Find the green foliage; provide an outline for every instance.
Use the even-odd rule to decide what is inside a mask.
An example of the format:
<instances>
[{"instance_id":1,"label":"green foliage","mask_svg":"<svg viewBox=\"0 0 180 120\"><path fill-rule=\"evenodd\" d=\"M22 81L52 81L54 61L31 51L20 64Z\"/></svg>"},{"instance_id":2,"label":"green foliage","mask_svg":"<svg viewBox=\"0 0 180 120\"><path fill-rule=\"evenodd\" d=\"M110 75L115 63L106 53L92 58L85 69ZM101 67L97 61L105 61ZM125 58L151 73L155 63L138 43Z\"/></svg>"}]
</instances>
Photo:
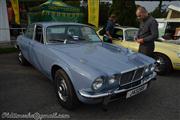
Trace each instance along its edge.
<instances>
[{"instance_id":1,"label":"green foliage","mask_svg":"<svg viewBox=\"0 0 180 120\"><path fill-rule=\"evenodd\" d=\"M120 25L125 26L137 26L136 16L135 14L136 8L135 1L133 0L113 0L113 3L111 7L110 14L116 14L117 18L117 21Z\"/></svg>"},{"instance_id":2,"label":"green foliage","mask_svg":"<svg viewBox=\"0 0 180 120\"><path fill-rule=\"evenodd\" d=\"M163 0L160 0L158 7L152 12L150 13L153 17L158 18L165 18L167 15L167 13L165 9L163 12L162 8L162 4Z\"/></svg>"},{"instance_id":3,"label":"green foliage","mask_svg":"<svg viewBox=\"0 0 180 120\"><path fill-rule=\"evenodd\" d=\"M108 19L110 7L110 5L102 3L100 4L99 17L99 26L102 26L106 24Z\"/></svg>"},{"instance_id":4,"label":"green foliage","mask_svg":"<svg viewBox=\"0 0 180 120\"><path fill-rule=\"evenodd\" d=\"M79 0L75 1L71 0L72 1L68 1L64 0L65 3L72 6L77 7L81 6L80 5L80 1Z\"/></svg>"},{"instance_id":5,"label":"green foliage","mask_svg":"<svg viewBox=\"0 0 180 120\"><path fill-rule=\"evenodd\" d=\"M162 11L157 7L154 11L150 13L153 17L158 18L165 18L167 16L167 12L165 11L160 12Z\"/></svg>"},{"instance_id":6,"label":"green foliage","mask_svg":"<svg viewBox=\"0 0 180 120\"><path fill-rule=\"evenodd\" d=\"M0 48L0 54L7 53L17 52L18 50L16 48L12 47L7 47L9 48Z\"/></svg>"}]
</instances>

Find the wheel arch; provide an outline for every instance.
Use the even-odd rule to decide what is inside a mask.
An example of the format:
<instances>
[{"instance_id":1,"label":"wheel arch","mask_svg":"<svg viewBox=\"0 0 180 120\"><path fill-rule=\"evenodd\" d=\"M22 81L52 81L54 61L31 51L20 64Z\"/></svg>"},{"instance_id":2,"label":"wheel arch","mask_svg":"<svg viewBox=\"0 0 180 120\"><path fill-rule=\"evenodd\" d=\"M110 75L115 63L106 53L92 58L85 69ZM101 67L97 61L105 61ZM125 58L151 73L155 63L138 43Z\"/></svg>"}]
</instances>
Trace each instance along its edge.
<instances>
[{"instance_id":1,"label":"wheel arch","mask_svg":"<svg viewBox=\"0 0 180 120\"><path fill-rule=\"evenodd\" d=\"M72 78L73 78L70 70L69 70L68 66L64 65L62 66L58 64L54 64L51 68L51 75L53 82L54 80L55 72L59 69L63 70L69 79L73 86L74 88L74 82Z\"/></svg>"},{"instance_id":2,"label":"wheel arch","mask_svg":"<svg viewBox=\"0 0 180 120\"><path fill-rule=\"evenodd\" d=\"M154 54L158 54L163 56L166 57L166 60L167 58L170 63L170 67L172 71L173 67L172 62L169 56L163 53L159 52L154 52Z\"/></svg>"},{"instance_id":3,"label":"wheel arch","mask_svg":"<svg viewBox=\"0 0 180 120\"><path fill-rule=\"evenodd\" d=\"M59 65L56 64L52 66L51 69L51 76L54 81L54 78L55 72L59 69L63 70L67 75L69 78L69 76L66 71L67 70L63 69L64 68Z\"/></svg>"}]
</instances>

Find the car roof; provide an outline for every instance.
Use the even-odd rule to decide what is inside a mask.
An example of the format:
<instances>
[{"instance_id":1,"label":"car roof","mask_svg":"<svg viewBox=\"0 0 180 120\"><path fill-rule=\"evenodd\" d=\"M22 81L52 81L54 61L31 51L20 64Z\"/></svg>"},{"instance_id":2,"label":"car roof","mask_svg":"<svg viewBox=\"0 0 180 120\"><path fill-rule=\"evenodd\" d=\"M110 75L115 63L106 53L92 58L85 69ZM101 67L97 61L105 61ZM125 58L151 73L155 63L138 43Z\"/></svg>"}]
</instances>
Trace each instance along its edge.
<instances>
[{"instance_id":1,"label":"car roof","mask_svg":"<svg viewBox=\"0 0 180 120\"><path fill-rule=\"evenodd\" d=\"M139 29L135 27L123 26L117 26L114 28L125 29L123 30L132 29Z\"/></svg>"},{"instance_id":2,"label":"car roof","mask_svg":"<svg viewBox=\"0 0 180 120\"><path fill-rule=\"evenodd\" d=\"M76 25L87 26L89 26L84 24L72 22L37 22L32 24L39 24L43 26L44 27L52 26L59 25Z\"/></svg>"},{"instance_id":3,"label":"car roof","mask_svg":"<svg viewBox=\"0 0 180 120\"><path fill-rule=\"evenodd\" d=\"M157 20L157 22L180 22L180 18L175 18L167 19L163 18L159 18L155 20Z\"/></svg>"}]
</instances>

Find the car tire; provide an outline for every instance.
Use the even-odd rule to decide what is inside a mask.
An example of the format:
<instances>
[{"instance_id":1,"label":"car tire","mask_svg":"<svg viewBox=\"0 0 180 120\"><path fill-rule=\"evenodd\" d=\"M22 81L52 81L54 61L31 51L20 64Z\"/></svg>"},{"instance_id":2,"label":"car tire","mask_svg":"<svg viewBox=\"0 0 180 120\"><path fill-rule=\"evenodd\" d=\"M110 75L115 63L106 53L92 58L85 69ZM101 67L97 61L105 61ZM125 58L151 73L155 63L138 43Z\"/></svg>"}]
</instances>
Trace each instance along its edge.
<instances>
[{"instance_id":1,"label":"car tire","mask_svg":"<svg viewBox=\"0 0 180 120\"><path fill-rule=\"evenodd\" d=\"M156 61L157 65L155 70L157 73L157 74L161 75L165 75L170 72L172 71L172 65L170 59L165 55L157 53L154 54L154 58Z\"/></svg>"},{"instance_id":2,"label":"car tire","mask_svg":"<svg viewBox=\"0 0 180 120\"><path fill-rule=\"evenodd\" d=\"M59 101L62 106L67 109L72 110L76 108L77 108L78 104L79 106L79 101L77 97L73 86L69 78L65 72L61 69L60 69L56 71L54 77L55 83L55 87L58 98Z\"/></svg>"},{"instance_id":3,"label":"car tire","mask_svg":"<svg viewBox=\"0 0 180 120\"><path fill-rule=\"evenodd\" d=\"M28 65L29 63L28 62L23 55L21 51L19 51L18 56L19 63L22 65Z\"/></svg>"}]
</instances>

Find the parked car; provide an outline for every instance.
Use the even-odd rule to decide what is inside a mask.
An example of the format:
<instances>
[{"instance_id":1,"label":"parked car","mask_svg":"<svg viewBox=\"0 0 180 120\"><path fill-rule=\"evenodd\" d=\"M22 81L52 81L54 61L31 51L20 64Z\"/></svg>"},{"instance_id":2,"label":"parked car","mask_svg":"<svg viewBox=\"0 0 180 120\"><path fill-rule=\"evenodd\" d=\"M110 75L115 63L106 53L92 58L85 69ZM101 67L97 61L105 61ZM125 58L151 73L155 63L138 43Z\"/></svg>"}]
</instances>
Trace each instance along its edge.
<instances>
[{"instance_id":1,"label":"parked car","mask_svg":"<svg viewBox=\"0 0 180 120\"><path fill-rule=\"evenodd\" d=\"M121 94L128 98L137 94L147 89L150 82L156 78L156 74L154 71L155 65L155 61L153 59L141 54L133 52L129 49L102 42L97 35L95 30L90 27L86 25L75 23L45 22L43 23L36 23L29 25L25 34L18 37L17 42L17 46L19 49L19 55L18 57L21 64L25 64L28 62L30 63L51 80L55 83L56 92L61 105L68 109L72 109L76 107L80 101L86 103L106 103L117 98Z\"/></svg>"},{"instance_id":2,"label":"parked car","mask_svg":"<svg viewBox=\"0 0 180 120\"><path fill-rule=\"evenodd\" d=\"M157 41L155 43L154 60L155 58L158 64L156 68L156 72L160 74L166 74L173 70L180 70L180 46L175 44L168 43ZM116 36L113 41L113 45L114 44L122 46L126 48L132 49L133 51L137 52L139 48L139 44L138 43L134 41L134 38L137 34L138 28L128 27L117 26L116 28L115 26L115 36ZM102 28L97 31L97 33L100 37L102 41L103 39L103 35L100 35L99 32L104 28Z\"/></svg>"},{"instance_id":3,"label":"parked car","mask_svg":"<svg viewBox=\"0 0 180 120\"><path fill-rule=\"evenodd\" d=\"M167 40L174 40L180 37L179 34L177 37L176 34L176 28L179 28L180 26L180 18L174 18L168 19L163 18L159 19L156 19L158 23L159 35L160 39L161 37Z\"/></svg>"}]
</instances>

